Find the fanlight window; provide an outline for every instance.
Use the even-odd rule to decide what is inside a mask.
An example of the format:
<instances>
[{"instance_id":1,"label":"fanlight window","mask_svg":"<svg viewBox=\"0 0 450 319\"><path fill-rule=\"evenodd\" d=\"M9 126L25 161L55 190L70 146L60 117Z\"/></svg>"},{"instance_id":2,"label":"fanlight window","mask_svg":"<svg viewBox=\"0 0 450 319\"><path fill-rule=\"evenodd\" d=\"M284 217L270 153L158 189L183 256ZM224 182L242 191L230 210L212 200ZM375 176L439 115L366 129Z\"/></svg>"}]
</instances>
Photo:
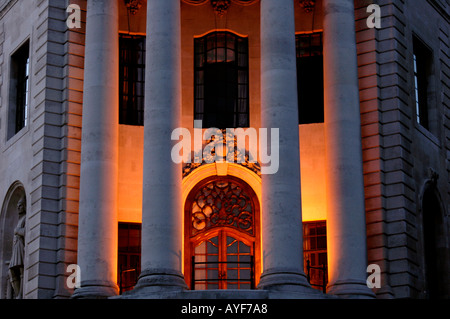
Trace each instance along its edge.
<instances>
[{"instance_id":1,"label":"fanlight window","mask_svg":"<svg viewBox=\"0 0 450 319\"><path fill-rule=\"evenodd\" d=\"M192 204L192 220L191 235L194 236L211 228L225 226L233 228L250 235L254 235L254 223L251 198L245 193L243 189L234 182L222 181L216 181L208 184L201 189L197 194Z\"/></svg>"}]
</instances>

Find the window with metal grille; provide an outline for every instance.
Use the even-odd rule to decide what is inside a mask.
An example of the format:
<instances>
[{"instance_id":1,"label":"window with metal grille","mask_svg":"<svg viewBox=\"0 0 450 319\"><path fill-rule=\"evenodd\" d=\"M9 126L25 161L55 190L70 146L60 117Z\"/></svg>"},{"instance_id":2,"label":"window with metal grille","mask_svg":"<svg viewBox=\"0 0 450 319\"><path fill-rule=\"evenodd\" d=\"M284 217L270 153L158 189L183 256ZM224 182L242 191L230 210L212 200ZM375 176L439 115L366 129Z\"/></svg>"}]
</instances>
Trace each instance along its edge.
<instances>
[{"instance_id":1,"label":"window with metal grille","mask_svg":"<svg viewBox=\"0 0 450 319\"><path fill-rule=\"evenodd\" d=\"M229 32L213 32L194 40L195 59L194 82L194 120L203 120L203 127L207 128L214 127L221 129L249 126L249 80L248 57L248 39Z\"/></svg>"},{"instance_id":2,"label":"window with metal grille","mask_svg":"<svg viewBox=\"0 0 450 319\"><path fill-rule=\"evenodd\" d=\"M137 223L119 223L118 236L118 282L120 293L130 290L134 287L137 282L140 273L141 257L141 224Z\"/></svg>"},{"instance_id":3,"label":"window with metal grille","mask_svg":"<svg viewBox=\"0 0 450 319\"><path fill-rule=\"evenodd\" d=\"M327 268L327 248L326 225L326 221L318 221L316 222L303 222L303 238L304 270L309 280L312 287L321 290L325 290L328 281Z\"/></svg>"},{"instance_id":4,"label":"window with metal grille","mask_svg":"<svg viewBox=\"0 0 450 319\"><path fill-rule=\"evenodd\" d=\"M300 34L296 35L297 76L298 101L299 119L299 124L324 123L324 99L323 56L322 33Z\"/></svg>"},{"instance_id":5,"label":"window with metal grille","mask_svg":"<svg viewBox=\"0 0 450 319\"><path fill-rule=\"evenodd\" d=\"M200 241L194 245L194 254L192 257L191 271L192 269L191 286L191 290L228 289L254 289L254 243L245 241L234 234L224 230L214 233L213 237Z\"/></svg>"},{"instance_id":6,"label":"window with metal grille","mask_svg":"<svg viewBox=\"0 0 450 319\"><path fill-rule=\"evenodd\" d=\"M29 91L29 69L30 65L29 52L29 43L28 41L23 45L12 55L11 60L10 96L9 122L8 129L8 138L10 138L16 134L26 126L29 99L28 95Z\"/></svg>"},{"instance_id":7,"label":"window with metal grille","mask_svg":"<svg viewBox=\"0 0 450 319\"><path fill-rule=\"evenodd\" d=\"M146 41L145 36L127 35L121 34L119 41L120 52L119 75L119 123L130 125L144 125L144 110L145 76L145 63Z\"/></svg>"}]
</instances>

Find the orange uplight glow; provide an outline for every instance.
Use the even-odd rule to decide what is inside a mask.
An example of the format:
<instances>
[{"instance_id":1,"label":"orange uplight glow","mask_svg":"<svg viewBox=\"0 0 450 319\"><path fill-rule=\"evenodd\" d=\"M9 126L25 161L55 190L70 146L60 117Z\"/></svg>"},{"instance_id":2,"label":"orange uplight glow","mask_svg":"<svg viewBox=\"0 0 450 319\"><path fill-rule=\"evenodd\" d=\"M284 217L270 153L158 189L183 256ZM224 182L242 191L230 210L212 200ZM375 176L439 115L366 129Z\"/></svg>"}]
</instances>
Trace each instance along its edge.
<instances>
[{"instance_id":1,"label":"orange uplight glow","mask_svg":"<svg viewBox=\"0 0 450 319\"><path fill-rule=\"evenodd\" d=\"M118 199L118 218L120 222L125 222L142 223L142 192L143 186L142 182L143 170L143 158L144 140L143 127L126 125L120 125L119 129L120 133L119 142L119 176Z\"/></svg>"},{"instance_id":2,"label":"orange uplight glow","mask_svg":"<svg viewBox=\"0 0 450 319\"><path fill-rule=\"evenodd\" d=\"M309 221L326 220L326 207L325 184L326 179L325 168L325 155L324 124L299 125L301 171L302 215L303 222ZM120 125L119 154L119 176L118 217L120 222L142 223L142 187L143 165L143 146L144 140L143 127ZM233 176L246 182L253 190L257 197L261 208L261 178L253 172L236 163L211 163L213 164L202 165L182 180L182 202L183 208L190 191L199 183L210 176ZM184 214L180 213L180 223L185 226ZM260 261L259 269L263 269L262 256L256 259ZM260 232L260 246L263 242L263 236ZM185 247L184 234L182 234L183 241L181 247ZM260 274L256 275L258 284ZM184 263L182 263L182 270L184 273ZM181 260L185 260L183 255Z\"/></svg>"},{"instance_id":3,"label":"orange uplight glow","mask_svg":"<svg viewBox=\"0 0 450 319\"><path fill-rule=\"evenodd\" d=\"M309 221L326 220L326 183L325 160L325 147L324 124L310 124L306 125L300 125L299 130L300 145L301 177L302 209L302 217L303 221Z\"/></svg>"}]
</instances>

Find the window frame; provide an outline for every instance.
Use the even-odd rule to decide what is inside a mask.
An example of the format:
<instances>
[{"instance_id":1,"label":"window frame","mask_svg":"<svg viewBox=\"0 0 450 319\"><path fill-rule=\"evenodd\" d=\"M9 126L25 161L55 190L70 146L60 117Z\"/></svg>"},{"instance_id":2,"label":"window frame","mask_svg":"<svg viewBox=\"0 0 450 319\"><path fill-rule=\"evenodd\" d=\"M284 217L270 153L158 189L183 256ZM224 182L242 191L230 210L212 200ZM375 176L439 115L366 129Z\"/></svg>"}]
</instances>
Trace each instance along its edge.
<instances>
[{"instance_id":1,"label":"window frame","mask_svg":"<svg viewBox=\"0 0 450 319\"><path fill-rule=\"evenodd\" d=\"M436 79L434 68L435 59L433 50L420 37L413 33L412 38L412 54L413 94L415 121L418 128L427 135L427 133L432 133L427 136L438 137L440 128L438 110L439 104L436 100L437 88L435 83Z\"/></svg>"},{"instance_id":2,"label":"window frame","mask_svg":"<svg viewBox=\"0 0 450 319\"><path fill-rule=\"evenodd\" d=\"M229 31L213 31L194 39L194 120L203 120L203 128L208 128L213 127L221 129L242 127L245 128L250 127L249 58L249 44L248 37L238 35ZM211 83L204 80L208 74L214 73L213 68L218 68L222 65L227 74L234 72L236 77L231 81L223 80L220 82L226 82L225 90L233 91L234 97L229 98L227 93L225 97L225 106L217 112L213 112L210 110L217 110L215 105L210 105L209 96L207 90L207 85L209 85L209 90L220 85L217 83ZM233 112L224 111L231 102L234 101ZM214 52L214 62L208 62L208 55L211 51ZM222 122L216 119L225 115L229 119ZM229 50L233 52L233 60L229 59L228 54ZM218 53L223 48L224 55L222 60ZM220 47L218 38L225 38L225 43L220 42ZM230 89L228 85L236 86Z\"/></svg>"},{"instance_id":3,"label":"window frame","mask_svg":"<svg viewBox=\"0 0 450 319\"><path fill-rule=\"evenodd\" d=\"M10 65L9 105L7 136L7 140L18 134L23 128L27 127L29 102L31 66L30 45L30 40L28 39L20 45L18 49L11 54Z\"/></svg>"},{"instance_id":4,"label":"window frame","mask_svg":"<svg viewBox=\"0 0 450 319\"><path fill-rule=\"evenodd\" d=\"M309 259L310 261L311 272L313 275L310 279L310 283L313 288L318 289L323 288L323 281L317 278L323 278L322 269L325 269L325 279L326 281L325 286L328 282L328 266L327 255L328 257L327 248L327 224L325 220L317 221L302 222L303 228L303 248L304 270L307 275L307 263ZM325 254L325 263L320 265L319 261L319 254ZM318 239L320 237L325 240L325 246L318 247L319 242ZM313 245L309 245L308 249L308 241L313 239L315 242L315 246L312 248ZM321 228L325 231L319 234L318 233L318 229ZM314 229L314 234L311 234L311 229ZM314 254L314 260L310 257ZM308 228L311 228L308 234Z\"/></svg>"},{"instance_id":5,"label":"window frame","mask_svg":"<svg viewBox=\"0 0 450 319\"><path fill-rule=\"evenodd\" d=\"M131 290L134 286L128 285L123 286L123 278L124 272L130 282L132 277L133 271L135 276L134 278L136 283L141 270L142 244L142 223L120 222L118 224L118 245L117 274L117 282L121 293L125 291ZM121 230L126 230L128 235L127 238L127 244L130 240L130 230L138 231L139 245L138 243L139 251L131 251L129 247L133 246L127 245L125 250L121 244ZM131 260L132 256L137 257L138 261L134 267L136 268L131 268ZM123 269L121 261L121 256L123 256L127 259L125 265L126 269Z\"/></svg>"},{"instance_id":6,"label":"window frame","mask_svg":"<svg viewBox=\"0 0 450 319\"><path fill-rule=\"evenodd\" d=\"M298 121L299 125L324 123L324 91L323 46L323 31L315 31L317 32L302 33L298 33L295 35L296 49L297 83L298 105ZM307 59L311 60L305 65L311 65L311 61L312 59L316 60L321 59L320 68L317 74L310 74L309 77L313 76L318 76L318 79L314 78L315 82L321 82L320 85L321 88L319 97L320 101L314 104L313 108L317 106L318 110L311 111L311 105L302 105L305 103L312 102L308 100L314 100L311 97L305 98L303 93L314 94L308 86L312 83L309 80L305 83L309 84L302 91L302 81L307 75L302 74L303 70L302 65L302 59ZM319 47L313 46L313 38L318 36L319 42ZM305 42L309 42L309 46L302 46L302 39L305 39ZM313 66L318 62L314 61Z\"/></svg>"},{"instance_id":7,"label":"window frame","mask_svg":"<svg viewBox=\"0 0 450 319\"><path fill-rule=\"evenodd\" d=\"M146 57L146 35L133 35L126 33L120 33L119 36L119 124L127 125L140 126L144 126L145 94L145 79ZM135 58L127 59L129 54L133 54ZM137 92L137 85L140 84L140 92ZM141 46L140 50L135 48ZM133 77L132 81L129 77ZM137 59L135 57L139 55Z\"/></svg>"}]
</instances>

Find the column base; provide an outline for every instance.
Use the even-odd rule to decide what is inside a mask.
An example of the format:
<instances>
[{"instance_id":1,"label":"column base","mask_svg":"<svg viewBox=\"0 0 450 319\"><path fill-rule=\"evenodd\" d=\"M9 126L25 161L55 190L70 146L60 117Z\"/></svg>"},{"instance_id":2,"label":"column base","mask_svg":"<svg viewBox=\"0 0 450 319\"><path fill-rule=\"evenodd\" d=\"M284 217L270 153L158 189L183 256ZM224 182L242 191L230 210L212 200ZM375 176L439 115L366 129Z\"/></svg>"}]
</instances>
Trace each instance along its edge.
<instances>
[{"instance_id":1,"label":"column base","mask_svg":"<svg viewBox=\"0 0 450 319\"><path fill-rule=\"evenodd\" d=\"M81 287L76 289L74 293L71 297L73 299L106 299L110 297L115 296L119 294L119 289L117 284L111 282L103 281L99 281L94 280L81 283Z\"/></svg>"},{"instance_id":2,"label":"column base","mask_svg":"<svg viewBox=\"0 0 450 319\"><path fill-rule=\"evenodd\" d=\"M306 277L304 274L293 271L292 272L286 271L265 271L261 276L259 284L257 289L270 290L300 292L309 291L313 289L308 282Z\"/></svg>"},{"instance_id":3,"label":"column base","mask_svg":"<svg viewBox=\"0 0 450 319\"><path fill-rule=\"evenodd\" d=\"M169 269L149 269L142 271L134 290L138 291L144 289L150 291L150 290L161 291L159 290L170 291L184 290L188 289L187 285L185 281L182 273Z\"/></svg>"},{"instance_id":4,"label":"column base","mask_svg":"<svg viewBox=\"0 0 450 319\"><path fill-rule=\"evenodd\" d=\"M352 280L348 280L344 281L339 281L329 284L327 288L327 293L344 298L353 299L372 299L376 298L374 292L367 286L366 282L362 281Z\"/></svg>"}]
</instances>

